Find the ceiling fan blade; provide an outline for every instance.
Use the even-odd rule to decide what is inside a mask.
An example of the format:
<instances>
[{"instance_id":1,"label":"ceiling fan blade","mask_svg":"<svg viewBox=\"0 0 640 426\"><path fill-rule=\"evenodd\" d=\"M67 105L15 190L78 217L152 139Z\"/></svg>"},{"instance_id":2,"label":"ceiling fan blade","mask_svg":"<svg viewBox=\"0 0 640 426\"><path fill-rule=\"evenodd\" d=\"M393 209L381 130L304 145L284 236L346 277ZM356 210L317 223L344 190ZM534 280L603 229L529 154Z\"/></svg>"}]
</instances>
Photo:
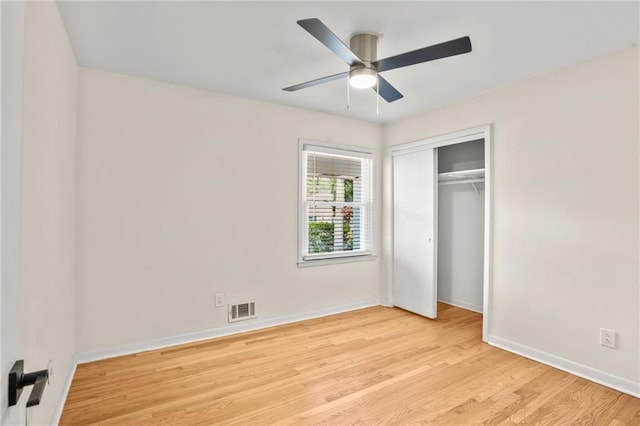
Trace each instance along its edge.
<instances>
[{"instance_id":1,"label":"ceiling fan blade","mask_svg":"<svg viewBox=\"0 0 640 426\"><path fill-rule=\"evenodd\" d=\"M349 71L317 79L294 85L289 87L283 88L284 91L295 91L310 87L329 82L349 76Z\"/></svg>"},{"instance_id":2,"label":"ceiling fan blade","mask_svg":"<svg viewBox=\"0 0 640 426\"><path fill-rule=\"evenodd\" d=\"M378 75L378 94L386 101L390 103L402 98L404 96L388 82L382 76ZM376 88L374 85L373 89L376 90Z\"/></svg>"},{"instance_id":3,"label":"ceiling fan blade","mask_svg":"<svg viewBox=\"0 0 640 426\"><path fill-rule=\"evenodd\" d=\"M343 43L330 29L317 18L311 18L297 21L298 24L323 44L341 58L345 62L350 65L362 64L361 60L350 50L348 46Z\"/></svg>"},{"instance_id":4,"label":"ceiling fan blade","mask_svg":"<svg viewBox=\"0 0 640 426\"><path fill-rule=\"evenodd\" d=\"M472 48L469 36L465 36L460 38L423 48L379 60L373 63L376 67L378 72L382 72L420 63L471 52Z\"/></svg>"}]
</instances>

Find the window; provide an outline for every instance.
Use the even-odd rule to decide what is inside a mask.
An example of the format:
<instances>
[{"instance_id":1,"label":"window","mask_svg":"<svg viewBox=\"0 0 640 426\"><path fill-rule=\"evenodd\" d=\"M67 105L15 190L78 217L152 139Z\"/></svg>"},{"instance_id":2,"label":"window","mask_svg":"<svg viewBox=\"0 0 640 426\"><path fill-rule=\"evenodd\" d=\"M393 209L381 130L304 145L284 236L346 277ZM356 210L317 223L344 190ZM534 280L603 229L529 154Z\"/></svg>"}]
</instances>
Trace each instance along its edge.
<instances>
[{"instance_id":1,"label":"window","mask_svg":"<svg viewBox=\"0 0 640 426\"><path fill-rule=\"evenodd\" d=\"M346 261L353 260L363 260L362 256L372 256L372 210L372 172L373 152L357 148L349 148L309 143L301 141L300 148L300 217L299 221L300 245L299 264L312 264L316 261L329 259Z\"/></svg>"}]
</instances>

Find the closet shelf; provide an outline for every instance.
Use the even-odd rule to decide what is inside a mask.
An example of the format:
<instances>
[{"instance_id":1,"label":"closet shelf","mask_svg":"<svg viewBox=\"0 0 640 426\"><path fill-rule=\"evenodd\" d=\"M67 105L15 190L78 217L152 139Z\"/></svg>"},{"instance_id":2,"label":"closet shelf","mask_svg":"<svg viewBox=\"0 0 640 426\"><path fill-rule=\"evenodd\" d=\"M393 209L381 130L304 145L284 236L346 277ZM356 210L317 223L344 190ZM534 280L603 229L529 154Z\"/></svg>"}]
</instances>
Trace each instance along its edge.
<instances>
[{"instance_id":1,"label":"closet shelf","mask_svg":"<svg viewBox=\"0 0 640 426\"><path fill-rule=\"evenodd\" d=\"M472 170L467 170L451 172L444 172L438 174L438 182L440 185L463 184L471 184L476 192L478 193L478 190L475 184L480 183L485 181L485 169L470 169Z\"/></svg>"},{"instance_id":2,"label":"closet shelf","mask_svg":"<svg viewBox=\"0 0 640 426\"><path fill-rule=\"evenodd\" d=\"M438 179L439 183L467 183L471 180L480 181L484 181L485 173L485 169L473 169L471 170L467 170L451 172L444 172L438 174Z\"/></svg>"}]
</instances>

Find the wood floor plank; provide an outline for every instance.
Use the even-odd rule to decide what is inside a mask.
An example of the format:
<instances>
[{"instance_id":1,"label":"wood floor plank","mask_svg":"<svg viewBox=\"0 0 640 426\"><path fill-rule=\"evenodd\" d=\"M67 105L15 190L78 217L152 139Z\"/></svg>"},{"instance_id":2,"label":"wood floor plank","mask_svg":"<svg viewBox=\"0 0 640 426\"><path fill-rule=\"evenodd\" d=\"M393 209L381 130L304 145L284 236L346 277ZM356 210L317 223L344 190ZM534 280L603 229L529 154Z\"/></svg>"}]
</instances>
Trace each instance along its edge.
<instances>
[{"instance_id":1,"label":"wood floor plank","mask_svg":"<svg viewBox=\"0 0 640 426\"><path fill-rule=\"evenodd\" d=\"M485 344L481 341L482 315L443 304L439 304L438 320L430 320L399 309L376 307L236 335L79 365L72 383L61 420L61 425L124 425L155 424L160 425L335 424L553 424L640 425L640 400Z\"/></svg>"}]
</instances>

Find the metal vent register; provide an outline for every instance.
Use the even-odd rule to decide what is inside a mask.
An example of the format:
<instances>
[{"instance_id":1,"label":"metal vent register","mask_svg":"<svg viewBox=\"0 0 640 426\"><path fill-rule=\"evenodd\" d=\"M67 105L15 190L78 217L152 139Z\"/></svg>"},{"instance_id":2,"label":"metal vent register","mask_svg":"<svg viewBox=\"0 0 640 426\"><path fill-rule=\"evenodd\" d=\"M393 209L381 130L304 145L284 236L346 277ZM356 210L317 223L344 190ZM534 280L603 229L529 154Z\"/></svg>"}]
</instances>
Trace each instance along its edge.
<instances>
[{"instance_id":1,"label":"metal vent register","mask_svg":"<svg viewBox=\"0 0 640 426\"><path fill-rule=\"evenodd\" d=\"M255 302L244 302L246 303L230 304L229 307L229 322L235 322L252 318L256 318Z\"/></svg>"}]
</instances>

